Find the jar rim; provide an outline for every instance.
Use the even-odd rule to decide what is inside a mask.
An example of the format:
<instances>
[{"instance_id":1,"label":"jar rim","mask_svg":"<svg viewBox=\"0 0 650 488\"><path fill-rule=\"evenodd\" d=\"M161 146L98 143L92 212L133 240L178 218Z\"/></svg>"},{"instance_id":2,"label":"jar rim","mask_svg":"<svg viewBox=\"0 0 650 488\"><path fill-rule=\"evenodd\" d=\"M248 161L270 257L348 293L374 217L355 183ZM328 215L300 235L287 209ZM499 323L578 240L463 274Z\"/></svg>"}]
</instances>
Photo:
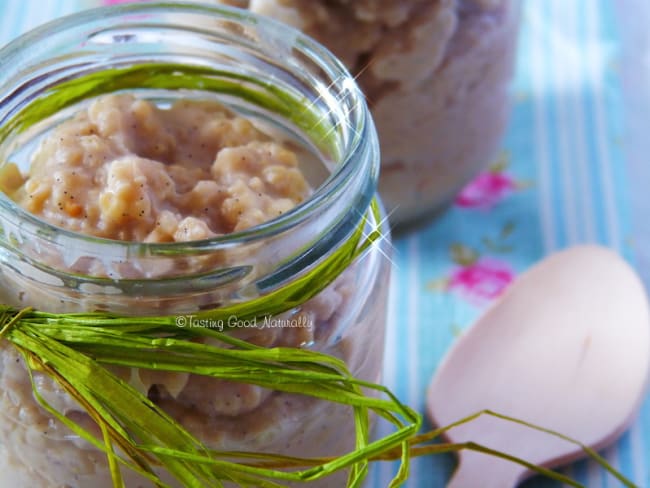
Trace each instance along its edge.
<instances>
[{"instance_id":1,"label":"jar rim","mask_svg":"<svg viewBox=\"0 0 650 488\"><path fill-rule=\"evenodd\" d=\"M255 242L290 231L318 213L319 209L332 198L332 193L341 193L350 180L361 172L369 182L363 195L359 196L356 222L361 222L375 192L379 168L379 159L376 137L371 137L370 147L364 147L364 139L370 134L374 135L374 128L364 97L354 79L343 65L328 49L296 29L264 16L225 5L209 5L191 2L176 1L132 3L99 7L75 13L49 22L22 35L0 49L0 64L8 65L17 60L24 59L26 49L39 43L48 42L52 35L60 34L69 28L81 26L100 19L104 20L126 16L136 18L150 14L184 13L205 15L207 19L240 22L246 27L264 30L264 34L274 42L286 43L289 38L293 43L290 47L297 50L325 73L332 84L337 83L344 87L350 111L346 112L343 124L348 136L342 149L340 160L335 162L334 169L326 180L304 201L284 214L247 229L201 240L159 243L116 240L89 235L59 227L41 219L19 206L5 192L0 192L0 209L12 212L19 219L35 229L35 233L56 234L57 239L80 241L93 246L97 252L102 252L97 248L118 247L128 255L133 251L150 255L189 252L212 251ZM372 152L373 157L360 158L358 152ZM6 102L5 94L0 93L0 109ZM7 82L7 78L0 78L0 87ZM179 25L175 19L174 27Z\"/></svg>"}]
</instances>

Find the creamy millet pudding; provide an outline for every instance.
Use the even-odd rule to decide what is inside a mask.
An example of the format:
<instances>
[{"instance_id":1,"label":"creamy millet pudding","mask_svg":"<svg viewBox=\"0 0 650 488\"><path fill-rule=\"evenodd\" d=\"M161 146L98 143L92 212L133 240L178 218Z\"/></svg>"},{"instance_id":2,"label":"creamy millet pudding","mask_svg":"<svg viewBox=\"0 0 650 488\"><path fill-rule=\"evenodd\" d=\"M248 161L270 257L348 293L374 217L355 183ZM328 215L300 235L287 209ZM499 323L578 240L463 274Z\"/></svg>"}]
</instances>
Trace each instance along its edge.
<instances>
[{"instance_id":1,"label":"creamy millet pudding","mask_svg":"<svg viewBox=\"0 0 650 488\"><path fill-rule=\"evenodd\" d=\"M217 102L178 101L168 110L161 110L151 103L128 95L113 95L100 99L59 127L45 140L33 158L29 175L17 196L19 203L32 213L63 228L108 239L148 242L165 242L198 240L245 229L280 215L305 199L310 193L309 185L299 170L296 153L272 141L244 118L235 116Z\"/></svg>"},{"instance_id":2,"label":"creamy millet pudding","mask_svg":"<svg viewBox=\"0 0 650 488\"><path fill-rule=\"evenodd\" d=\"M309 197L312 189L300 168L298 153L287 143L272 138L247 119L212 101L180 100L165 108L127 94L101 96L50 132L42 141L33 155L29 171L22 175L15 166L6 172L2 187L12 198L31 213L60 228L106 239L152 243L190 241L204 239L250 228L286 212ZM114 372L145 394L213 449L262 450L290 455L315 456L339 454L354 447L354 430L350 409L300 396L194 375L114 368ZM105 455L77 437L36 403L22 356L7 342L0 343L0 486L19 488L112 488ZM353 373L363 379L377 381L382 363L385 280L370 288L357 284L360 266L353 266L313 299L277 319L290 319L304 326L237 330L237 336L263 346L314 347L344 359ZM96 430L90 418L51 378L38 372L34 374L37 390L51 405L88 429ZM22 289L18 280L10 300L17 306L60 309L37 290ZM125 273L130 278L166 276L171 270L153 270L131 265ZM123 469L127 488L151 486L148 482ZM343 476L307 486L342 486ZM82 272L101 275L107 270L91 263ZM194 268L215 266L219 261L203 260L192 261ZM146 315L152 310L132 310ZM385 278L385 264L380 274ZM169 313L163 308L155 313Z\"/></svg>"}]
</instances>

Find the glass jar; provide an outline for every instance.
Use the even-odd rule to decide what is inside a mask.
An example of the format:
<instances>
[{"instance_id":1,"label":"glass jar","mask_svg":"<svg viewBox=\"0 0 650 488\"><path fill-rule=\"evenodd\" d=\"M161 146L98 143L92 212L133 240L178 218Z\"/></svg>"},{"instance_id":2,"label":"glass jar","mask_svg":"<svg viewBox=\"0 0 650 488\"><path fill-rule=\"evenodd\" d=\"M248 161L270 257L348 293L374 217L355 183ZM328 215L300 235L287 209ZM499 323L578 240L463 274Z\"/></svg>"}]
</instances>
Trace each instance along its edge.
<instances>
[{"instance_id":1,"label":"glass jar","mask_svg":"<svg viewBox=\"0 0 650 488\"><path fill-rule=\"evenodd\" d=\"M448 205L463 186L493 160L504 132L509 108L509 83L512 76L518 26L518 0L312 0L236 0L237 4L293 25L331 49L356 77L367 98L378 130L382 157L382 167L379 189L393 225L403 226L430 218Z\"/></svg>"},{"instance_id":2,"label":"glass jar","mask_svg":"<svg viewBox=\"0 0 650 488\"><path fill-rule=\"evenodd\" d=\"M17 307L31 306L49 312L106 311L128 315L176 315L179 327L192 327L194 312L236 303L245 303L299 281L357 236L381 229L381 216L374 204L379 162L377 136L362 95L344 67L325 49L296 31L249 13L197 4L146 3L96 9L55 21L24 35L0 51L5 69L0 74L0 173L29 170L30 154L46 133L99 95L123 90L163 105L175 99L216 99L270 131L306 149L301 168L316 189L306 201L277 218L243 231L206 240L157 244L108 240L84 235L53 226L26 212L4 193L0 197L0 262L2 302ZM300 456L332 456L353 448L355 430L350 408L311 398L191 375L155 375L142 370L125 375L179 422L213 449L267 451ZM389 239L377 240L317 295L275 317L275 326L263 328L230 323L232 334L260 345L312 348L345 359L353 375L376 383L381 372L389 266L387 258ZM4 339L0 346L0 450L0 485L21 488L100 488L112 486L105 455L76 436L36 402L22 356ZM87 414L50 378L36 371L33 383L45 400L79 424L92 426ZM151 484L123 468L126 487L139 487ZM309 486L344 486L344 476L340 474Z\"/></svg>"}]
</instances>

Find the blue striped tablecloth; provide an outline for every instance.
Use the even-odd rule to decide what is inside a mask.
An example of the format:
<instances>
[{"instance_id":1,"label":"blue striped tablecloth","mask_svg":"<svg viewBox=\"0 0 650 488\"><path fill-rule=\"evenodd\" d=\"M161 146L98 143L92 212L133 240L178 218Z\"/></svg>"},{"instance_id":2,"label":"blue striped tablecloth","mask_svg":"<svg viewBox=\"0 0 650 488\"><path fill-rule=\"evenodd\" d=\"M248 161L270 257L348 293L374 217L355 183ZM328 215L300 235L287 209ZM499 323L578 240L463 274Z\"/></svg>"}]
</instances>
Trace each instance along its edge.
<instances>
[{"instance_id":1,"label":"blue striped tablecloth","mask_svg":"<svg viewBox=\"0 0 650 488\"><path fill-rule=\"evenodd\" d=\"M411 406L424 410L425 390L439 362L457 336L516 275L546 254L576 243L597 242L614 248L638 266L647 284L650 280L650 166L647 155L650 101L650 3L645 0L525 0L520 53L515 88L515 107L501 157L459 197L456 204L439 220L419 232L397 239L391 298L385 373L386 384ZM650 399L643 404L640 416L619 442L604 452L607 459L641 487L650 487ZM4 42L47 20L94 4L92 0L6 0L0 4L0 42ZM416 459L407 488L443 488L453 468L453 457ZM590 488L619 487L619 483L592 462L580 462L563 470ZM385 488L395 468L386 463L375 467L369 487ZM523 484L528 488L556 486L546 480L534 479Z\"/></svg>"}]
</instances>

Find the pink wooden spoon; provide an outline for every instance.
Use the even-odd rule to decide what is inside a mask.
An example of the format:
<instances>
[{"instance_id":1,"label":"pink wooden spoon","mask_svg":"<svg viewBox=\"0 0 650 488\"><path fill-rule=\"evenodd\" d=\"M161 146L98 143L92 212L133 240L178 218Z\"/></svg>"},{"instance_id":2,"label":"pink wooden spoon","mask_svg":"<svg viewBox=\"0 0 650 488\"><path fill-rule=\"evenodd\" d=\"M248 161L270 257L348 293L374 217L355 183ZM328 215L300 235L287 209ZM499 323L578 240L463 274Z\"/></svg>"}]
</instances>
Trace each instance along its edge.
<instances>
[{"instance_id":1,"label":"pink wooden spoon","mask_svg":"<svg viewBox=\"0 0 650 488\"><path fill-rule=\"evenodd\" d=\"M650 368L650 321L646 293L636 273L614 252L595 246L580 246L553 255L519 277L501 299L488 310L449 351L432 382L428 394L428 412L435 425L446 425L484 409L488 409L560 432L597 449L612 442L629 426L643 398ZM472 441L546 467L556 466L583 456L583 451L571 443L526 427L496 418L485 416L451 430L447 437L452 442ZM460 453L459 466L447 487L454 488L511 488L532 473L522 466L481 453L464 450Z\"/></svg>"}]
</instances>

